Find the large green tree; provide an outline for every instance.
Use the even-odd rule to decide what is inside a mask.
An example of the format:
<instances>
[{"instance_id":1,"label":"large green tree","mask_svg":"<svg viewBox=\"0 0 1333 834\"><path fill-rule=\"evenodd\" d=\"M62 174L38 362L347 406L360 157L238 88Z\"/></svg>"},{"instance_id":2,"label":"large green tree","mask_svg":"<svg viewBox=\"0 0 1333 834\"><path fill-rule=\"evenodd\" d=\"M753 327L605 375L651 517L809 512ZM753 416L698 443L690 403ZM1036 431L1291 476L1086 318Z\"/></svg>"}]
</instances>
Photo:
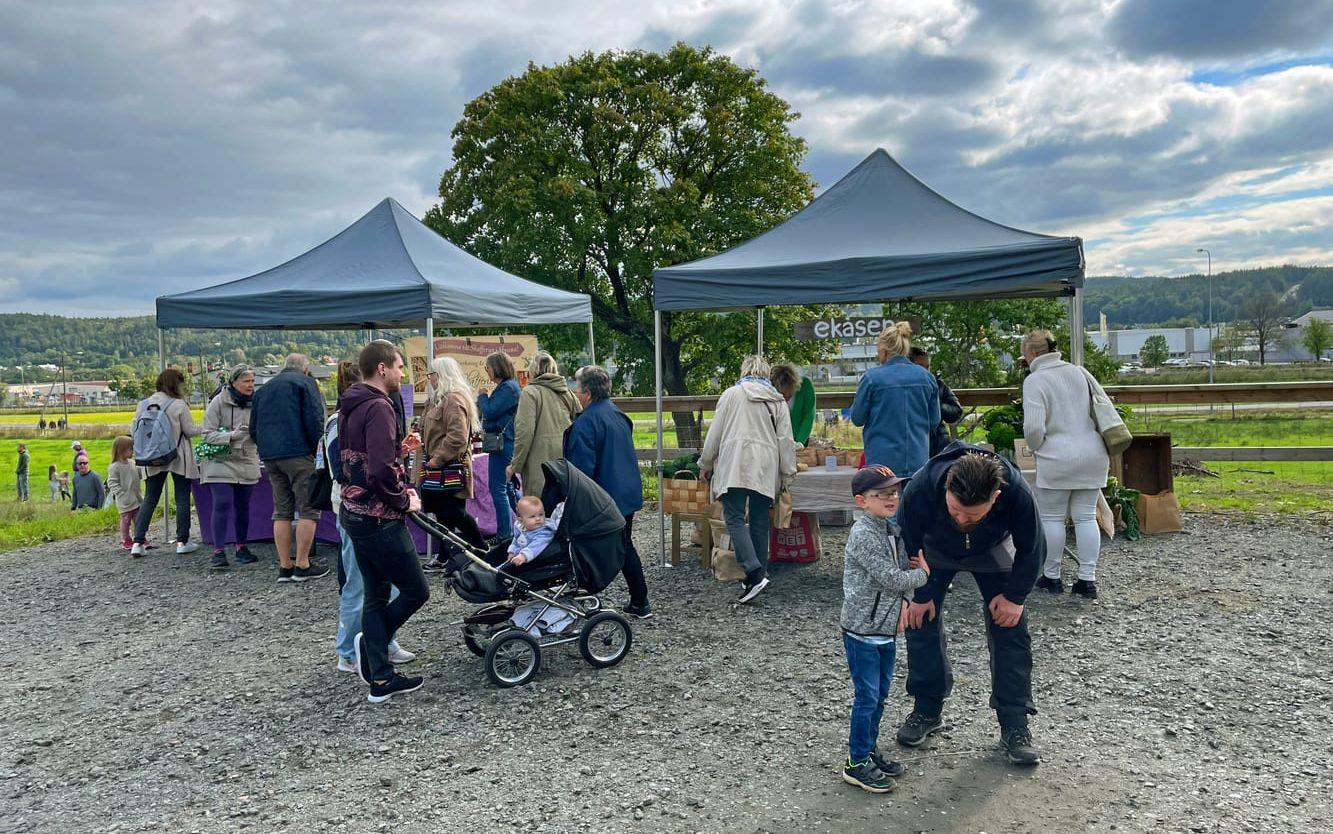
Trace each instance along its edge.
<instances>
[{"instance_id":1,"label":"large green tree","mask_svg":"<svg viewBox=\"0 0 1333 834\"><path fill-rule=\"evenodd\" d=\"M453 131L453 164L441 176L440 203L427 213L425 222L449 240L497 266L542 283L591 295L600 345L611 344L621 381L631 379L635 392L648 393L652 385L652 269L718 252L762 233L809 202L814 184L800 167L807 146L789 130L797 115L757 74L710 50L679 44L664 53L637 51L580 54L556 66L530 66L522 75L508 78L469 103ZM663 382L670 394L716 392L735 376L742 354L754 351L754 313L663 313ZM823 309L774 307L766 315L767 354L800 362L816 359L826 345L792 340L791 323ZM583 334L565 329L566 348L576 347Z\"/></svg>"},{"instance_id":2,"label":"large green tree","mask_svg":"<svg viewBox=\"0 0 1333 834\"><path fill-rule=\"evenodd\" d=\"M1161 334L1155 334L1147 339L1140 350L1139 357L1142 364L1146 367L1158 367L1164 365L1170 357L1169 346L1165 336Z\"/></svg>"},{"instance_id":3,"label":"large green tree","mask_svg":"<svg viewBox=\"0 0 1333 834\"><path fill-rule=\"evenodd\" d=\"M1333 326L1328 321L1312 316L1309 322L1302 327L1301 342L1312 355L1315 361L1321 360L1325 351L1333 347Z\"/></svg>"}]
</instances>

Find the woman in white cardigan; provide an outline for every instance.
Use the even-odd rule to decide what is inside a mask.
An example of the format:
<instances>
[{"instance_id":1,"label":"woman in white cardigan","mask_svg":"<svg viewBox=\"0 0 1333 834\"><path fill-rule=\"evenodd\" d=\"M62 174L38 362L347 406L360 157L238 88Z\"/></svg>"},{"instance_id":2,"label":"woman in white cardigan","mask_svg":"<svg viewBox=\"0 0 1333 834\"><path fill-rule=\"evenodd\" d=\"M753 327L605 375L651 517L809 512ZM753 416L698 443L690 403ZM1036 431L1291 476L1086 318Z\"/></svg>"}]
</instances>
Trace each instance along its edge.
<instances>
[{"instance_id":1,"label":"woman in white cardigan","mask_svg":"<svg viewBox=\"0 0 1333 834\"><path fill-rule=\"evenodd\" d=\"M1022 353L1032 371L1023 384L1024 437L1036 460L1036 499L1047 544L1047 557L1038 587L1057 594L1064 591L1060 570L1066 538L1066 518L1073 520L1078 554L1078 573L1071 592L1093 600L1097 597L1096 570L1102 538L1096 519L1097 496L1108 480L1109 456L1091 414L1091 386L1101 387L1085 370L1062 360L1050 331L1037 329L1023 338Z\"/></svg>"}]
</instances>

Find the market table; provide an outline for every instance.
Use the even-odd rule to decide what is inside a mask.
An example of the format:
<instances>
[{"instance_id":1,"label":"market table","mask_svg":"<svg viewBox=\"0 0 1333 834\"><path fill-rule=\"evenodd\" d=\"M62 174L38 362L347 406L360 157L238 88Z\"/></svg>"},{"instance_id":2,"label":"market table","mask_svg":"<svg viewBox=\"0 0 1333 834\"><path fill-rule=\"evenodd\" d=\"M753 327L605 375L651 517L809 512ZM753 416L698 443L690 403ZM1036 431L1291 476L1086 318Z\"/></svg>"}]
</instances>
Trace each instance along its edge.
<instances>
[{"instance_id":1,"label":"market table","mask_svg":"<svg viewBox=\"0 0 1333 834\"><path fill-rule=\"evenodd\" d=\"M488 454L475 454L473 460L474 498L466 502L467 512L476 520L483 535L493 535L496 531L496 518L488 487ZM271 541L273 504L272 488L265 468L261 466L260 480L255 486L251 496L249 519L250 541ZM199 538L212 547L211 514L212 507L211 494L206 486L197 481L192 481L192 493L202 529ZM322 513L316 529L316 541L339 544L340 540L337 530L334 513L326 511ZM408 523L408 528L419 553L425 553L427 536L416 524ZM228 524L228 543L233 543L234 531Z\"/></svg>"}]
</instances>

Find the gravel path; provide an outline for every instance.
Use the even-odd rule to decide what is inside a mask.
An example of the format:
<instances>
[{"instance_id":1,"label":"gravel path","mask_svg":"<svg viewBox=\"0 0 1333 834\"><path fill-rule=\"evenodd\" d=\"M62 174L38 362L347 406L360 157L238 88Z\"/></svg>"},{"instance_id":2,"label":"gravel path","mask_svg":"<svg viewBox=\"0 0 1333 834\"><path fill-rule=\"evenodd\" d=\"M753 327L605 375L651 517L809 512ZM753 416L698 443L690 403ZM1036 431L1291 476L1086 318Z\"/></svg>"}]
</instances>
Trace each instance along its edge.
<instances>
[{"instance_id":1,"label":"gravel path","mask_svg":"<svg viewBox=\"0 0 1333 834\"><path fill-rule=\"evenodd\" d=\"M468 607L441 590L401 636L429 683L420 693L384 706L369 705L359 681L334 669L335 581L279 586L267 565L209 575L204 553L130 560L107 541L84 539L0 554L0 622L6 666L0 697L0 832L139 831L545 831L760 832L857 831L994 832L1099 831L1206 832L1327 830L1333 815L1333 562L1333 530L1307 521L1241 523L1195 516L1183 534L1107 546L1097 604L1033 593L1030 608L1036 657L1036 737L1046 761L1026 772L1005 765L997 751L978 595L970 579L960 578L946 608L957 687L945 714L952 727L921 750L902 753L911 770L893 795L875 798L840 783L850 691L836 627L844 530L825 530L825 557L813 566L775 569L775 586L752 607L731 610L732 592L693 564L648 573L659 617L637 626L631 657L615 670L593 671L570 645L552 650L536 683L519 690L494 689L452 625ZM885 724L887 742L905 712L901 662ZM643 550L656 553L656 527L640 525ZM624 601L619 583L608 598Z\"/></svg>"}]
</instances>

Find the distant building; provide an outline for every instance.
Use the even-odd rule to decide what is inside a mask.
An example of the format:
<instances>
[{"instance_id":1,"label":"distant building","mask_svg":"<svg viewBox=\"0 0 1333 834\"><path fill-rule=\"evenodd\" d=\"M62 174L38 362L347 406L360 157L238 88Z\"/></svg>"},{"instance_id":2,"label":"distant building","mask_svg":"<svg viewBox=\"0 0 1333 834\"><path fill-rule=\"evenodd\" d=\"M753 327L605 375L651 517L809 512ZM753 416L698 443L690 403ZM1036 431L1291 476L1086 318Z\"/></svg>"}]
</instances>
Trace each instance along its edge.
<instances>
[{"instance_id":1,"label":"distant building","mask_svg":"<svg viewBox=\"0 0 1333 834\"><path fill-rule=\"evenodd\" d=\"M1209 346L1211 341L1209 328L1203 327L1185 328L1155 328L1110 330L1104 335L1099 331L1090 331L1089 336L1093 344L1121 362L1140 361L1140 354L1145 343L1154 336L1163 336L1166 340L1170 359L1182 359L1194 362L1202 362L1210 358ZM1214 335L1219 331L1220 325L1213 328Z\"/></svg>"},{"instance_id":2,"label":"distant building","mask_svg":"<svg viewBox=\"0 0 1333 834\"><path fill-rule=\"evenodd\" d=\"M1291 356L1294 361L1312 361L1316 358L1306 349L1303 343L1304 328L1308 326L1312 320L1319 319L1333 326L1333 309L1313 310L1287 323L1288 330L1284 337L1285 351ZM1332 350L1325 352L1325 359L1333 354Z\"/></svg>"}]
</instances>

